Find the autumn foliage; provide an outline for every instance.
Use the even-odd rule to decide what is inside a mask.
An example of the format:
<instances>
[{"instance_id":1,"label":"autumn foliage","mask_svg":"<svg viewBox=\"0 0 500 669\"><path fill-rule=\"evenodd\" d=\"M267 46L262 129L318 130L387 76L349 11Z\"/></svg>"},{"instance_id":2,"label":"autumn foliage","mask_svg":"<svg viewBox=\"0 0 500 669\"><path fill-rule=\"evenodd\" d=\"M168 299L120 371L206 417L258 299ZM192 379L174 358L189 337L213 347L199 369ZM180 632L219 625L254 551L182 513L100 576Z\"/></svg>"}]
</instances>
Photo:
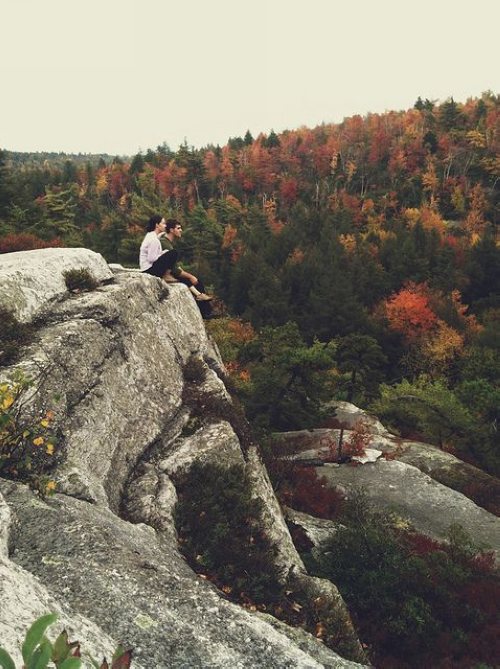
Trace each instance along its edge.
<instances>
[{"instance_id":1,"label":"autumn foliage","mask_svg":"<svg viewBox=\"0 0 500 669\"><path fill-rule=\"evenodd\" d=\"M401 334L408 343L413 343L425 336L436 327L438 320L437 316L430 307L427 286L410 283L404 288L384 301L384 310L391 329Z\"/></svg>"},{"instance_id":2,"label":"autumn foliage","mask_svg":"<svg viewBox=\"0 0 500 669\"><path fill-rule=\"evenodd\" d=\"M35 235L28 233L11 233L0 238L0 253L8 253L12 252L46 248L63 246L62 242L59 238L55 238L50 241L46 241L39 238Z\"/></svg>"},{"instance_id":3,"label":"autumn foliage","mask_svg":"<svg viewBox=\"0 0 500 669\"><path fill-rule=\"evenodd\" d=\"M361 638L366 645L374 666L386 668L454 667L465 669L475 666L495 666L500 651L497 614L500 583L492 554L479 550L459 527L450 528L448 542L439 542L405 527L397 516L360 506L359 498L354 497L346 507L341 526L323 548L323 555L316 564L320 574L334 580L349 606Z\"/></svg>"},{"instance_id":4,"label":"autumn foliage","mask_svg":"<svg viewBox=\"0 0 500 669\"><path fill-rule=\"evenodd\" d=\"M279 481L278 494L282 503L295 509L319 518L334 518L339 515L343 504L344 496L329 485L325 478L318 475L314 468L296 465L285 462L271 467L272 474L276 476Z\"/></svg>"}]
</instances>

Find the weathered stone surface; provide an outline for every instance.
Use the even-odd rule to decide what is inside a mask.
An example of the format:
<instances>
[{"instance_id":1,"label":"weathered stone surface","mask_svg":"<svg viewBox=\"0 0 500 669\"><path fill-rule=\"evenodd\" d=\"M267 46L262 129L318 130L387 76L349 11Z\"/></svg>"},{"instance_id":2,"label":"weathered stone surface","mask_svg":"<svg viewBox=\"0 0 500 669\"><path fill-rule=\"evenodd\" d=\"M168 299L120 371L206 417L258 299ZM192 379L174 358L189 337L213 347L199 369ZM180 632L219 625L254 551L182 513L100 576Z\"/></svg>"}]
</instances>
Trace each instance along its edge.
<instances>
[{"instance_id":1,"label":"weathered stone surface","mask_svg":"<svg viewBox=\"0 0 500 669\"><path fill-rule=\"evenodd\" d=\"M388 458L411 464L442 484L465 495L477 504L495 515L500 516L500 480L489 474L430 444L402 439L388 432L377 419L351 404L341 402L341 417L344 424L353 426L360 419L369 429L371 436L369 447L380 451ZM311 462L323 462L337 452L340 435L339 428L318 428L314 429L279 433L274 436L286 445L286 452L290 459ZM349 444L353 434L352 430L345 428L343 435L343 444Z\"/></svg>"},{"instance_id":2,"label":"weathered stone surface","mask_svg":"<svg viewBox=\"0 0 500 669\"><path fill-rule=\"evenodd\" d=\"M42 313L50 304L66 295L67 291L63 273L70 269L87 269L98 282L112 279L113 275L104 258L99 254L84 248L52 248L37 250L0 254L0 305L11 309L20 321L25 322Z\"/></svg>"},{"instance_id":3,"label":"weathered stone surface","mask_svg":"<svg viewBox=\"0 0 500 669\"><path fill-rule=\"evenodd\" d=\"M249 454L247 469L251 482L253 496L260 499L264 504L264 509L262 521L266 533L278 548L277 562L286 572L295 571L305 573L304 565L293 543L280 507L276 498L266 470L255 448L251 448Z\"/></svg>"},{"instance_id":4,"label":"weathered stone surface","mask_svg":"<svg viewBox=\"0 0 500 669\"><path fill-rule=\"evenodd\" d=\"M324 476L331 485L345 489L348 493L358 488L362 488L379 509L394 509L420 532L440 540L445 540L449 527L453 524L460 524L477 543L487 545L498 553L500 549L500 519L479 507L465 496L435 481L415 467L399 461L379 460L375 463L354 467L347 465L332 467L328 464L318 470L318 474Z\"/></svg>"},{"instance_id":5,"label":"weathered stone surface","mask_svg":"<svg viewBox=\"0 0 500 669\"><path fill-rule=\"evenodd\" d=\"M332 401L329 405L325 405L324 409L330 406L335 409L334 420L341 424L347 429L351 429L357 424L362 424L368 427L371 434L382 435L388 434L387 430L378 419L377 417L370 414L349 402L341 401Z\"/></svg>"},{"instance_id":6,"label":"weathered stone surface","mask_svg":"<svg viewBox=\"0 0 500 669\"><path fill-rule=\"evenodd\" d=\"M284 511L286 520L291 523L302 528L306 535L313 545L312 552L316 555L315 549L320 548L323 543L334 537L341 525L335 521L315 517L305 513L287 507Z\"/></svg>"},{"instance_id":7,"label":"weathered stone surface","mask_svg":"<svg viewBox=\"0 0 500 669\"><path fill-rule=\"evenodd\" d=\"M135 477L127 487L124 505L126 512L127 519L135 523L145 523L160 532L166 532L176 539L177 535L173 515L178 498L176 488L168 476L158 471L152 464L145 463L140 465Z\"/></svg>"},{"instance_id":8,"label":"weathered stone surface","mask_svg":"<svg viewBox=\"0 0 500 669\"><path fill-rule=\"evenodd\" d=\"M110 659L119 642L108 635L101 628L86 617L77 613L67 611L33 575L9 561L0 557L0 597L2 604L2 613L0 617L0 644L11 654L17 666L21 666L22 660L20 651L21 641L35 619L48 613L58 613L58 621L48 629L48 637L53 641L62 630L66 629L71 641L80 641L82 650L100 660L105 657ZM139 669L145 665L134 662L134 668Z\"/></svg>"},{"instance_id":9,"label":"weathered stone surface","mask_svg":"<svg viewBox=\"0 0 500 669\"><path fill-rule=\"evenodd\" d=\"M415 466L435 480L454 490L461 492L477 504L495 515L500 516L500 480L472 465L461 460L449 453L444 452L437 447L429 444L404 440L399 444L393 444L385 447L385 452L393 454L400 461Z\"/></svg>"},{"instance_id":10,"label":"weathered stone surface","mask_svg":"<svg viewBox=\"0 0 500 669\"><path fill-rule=\"evenodd\" d=\"M52 310L49 325L40 332L39 339L30 347L30 355L20 365L29 373L38 374L40 366L48 371L38 400L49 406L51 398L59 397L51 405L55 412L55 427L61 432L67 460L58 477L60 490L118 508L124 482L148 444L178 433L185 412L182 407L183 365L192 353L202 356L208 351L213 354L196 304L184 285L167 288L158 278L142 275L123 275L116 282L89 293L73 296ZM209 375L215 385L213 371Z\"/></svg>"},{"instance_id":11,"label":"weathered stone surface","mask_svg":"<svg viewBox=\"0 0 500 669\"><path fill-rule=\"evenodd\" d=\"M0 493L0 557L7 557L8 553L8 542L9 534L11 523L11 514L10 509L3 498L3 497Z\"/></svg>"},{"instance_id":12,"label":"weathered stone surface","mask_svg":"<svg viewBox=\"0 0 500 669\"><path fill-rule=\"evenodd\" d=\"M315 653L311 637L306 651L264 620L223 599L211 584L197 577L179 555L174 541L166 534L159 534L144 524L134 525L120 519L108 509L60 495L45 502L36 499L25 486L3 483L0 489L20 522L11 539L11 559L21 568L34 574L55 599L64 603L71 616L90 617L99 628L133 646L138 666L161 668L214 667L266 667L280 669L284 667L356 667L319 645Z\"/></svg>"},{"instance_id":13,"label":"weathered stone surface","mask_svg":"<svg viewBox=\"0 0 500 669\"><path fill-rule=\"evenodd\" d=\"M55 598L49 587L45 586L32 574L8 559L7 541L11 524L11 510L0 493L0 645L7 649L12 656L17 666L21 666L22 659L20 651L21 643L27 630L36 618L49 613L58 613L58 622L49 628L48 635L53 641L62 629L66 629L72 641L77 640L81 642L83 651L101 659L105 656L110 659L118 643L103 631L99 626L83 615L71 610ZM31 505L41 511L45 510L44 505L31 495ZM17 487L4 481L1 488L8 491ZM143 665L133 663L138 669ZM44 557L39 556L43 563ZM45 561L51 558L45 557Z\"/></svg>"},{"instance_id":14,"label":"weathered stone surface","mask_svg":"<svg viewBox=\"0 0 500 669\"><path fill-rule=\"evenodd\" d=\"M243 464L244 461L239 441L230 424L226 420L203 426L190 436L176 439L172 444L163 447L162 454L168 449L169 454L160 460L158 466L160 471L164 472L174 480L178 480L187 473L194 462L204 463L209 462L221 464L229 467L234 464Z\"/></svg>"}]
</instances>

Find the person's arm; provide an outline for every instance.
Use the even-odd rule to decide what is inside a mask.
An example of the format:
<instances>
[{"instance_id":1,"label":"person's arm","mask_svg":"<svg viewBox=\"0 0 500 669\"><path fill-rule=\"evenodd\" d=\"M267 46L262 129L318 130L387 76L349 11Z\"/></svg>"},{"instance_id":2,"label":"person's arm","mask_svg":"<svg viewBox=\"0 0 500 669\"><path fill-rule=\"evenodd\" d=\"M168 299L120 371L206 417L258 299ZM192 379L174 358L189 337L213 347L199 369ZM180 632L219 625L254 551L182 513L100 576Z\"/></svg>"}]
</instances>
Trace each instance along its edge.
<instances>
[{"instance_id":1,"label":"person's arm","mask_svg":"<svg viewBox=\"0 0 500 669\"><path fill-rule=\"evenodd\" d=\"M178 271L179 269L180 273L177 278L179 277L182 278L189 280L193 285L197 285L198 281L197 277L179 267L178 266Z\"/></svg>"},{"instance_id":2,"label":"person's arm","mask_svg":"<svg viewBox=\"0 0 500 669\"><path fill-rule=\"evenodd\" d=\"M176 262L171 271L172 276L177 279L181 279L180 278L188 280L194 285L198 284L198 279L192 274L186 271ZM164 240L164 243L166 247L166 252L174 249L173 245L170 239L166 236Z\"/></svg>"}]
</instances>

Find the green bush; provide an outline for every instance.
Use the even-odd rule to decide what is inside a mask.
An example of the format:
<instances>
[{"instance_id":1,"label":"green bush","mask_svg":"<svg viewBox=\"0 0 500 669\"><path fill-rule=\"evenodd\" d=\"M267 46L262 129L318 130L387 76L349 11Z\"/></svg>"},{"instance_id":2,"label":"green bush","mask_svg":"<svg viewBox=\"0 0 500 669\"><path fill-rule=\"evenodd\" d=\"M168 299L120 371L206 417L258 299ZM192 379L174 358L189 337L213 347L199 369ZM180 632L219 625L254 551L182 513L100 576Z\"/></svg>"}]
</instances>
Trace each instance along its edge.
<instances>
[{"instance_id":1,"label":"green bush","mask_svg":"<svg viewBox=\"0 0 500 669\"><path fill-rule=\"evenodd\" d=\"M82 663L79 642L69 642L65 629L52 644L45 635L47 630L57 619L58 615L52 613L40 617L31 625L26 634L21 650L23 661L23 669L45 669L49 668L64 669L81 669ZM129 669L131 661L132 651L119 646L113 655L111 667L104 658L101 665L89 656L89 660L95 669ZM0 668L5 669L16 669L10 654L0 646Z\"/></svg>"},{"instance_id":2,"label":"green bush","mask_svg":"<svg viewBox=\"0 0 500 669\"><path fill-rule=\"evenodd\" d=\"M63 273L67 289L71 292L93 291L98 285L97 281L89 270L85 268L80 268L78 269L72 269L68 270Z\"/></svg>"},{"instance_id":3,"label":"green bush","mask_svg":"<svg viewBox=\"0 0 500 669\"><path fill-rule=\"evenodd\" d=\"M35 380L17 370L0 385L0 474L8 478L26 481L33 488L44 494L52 492L55 488L55 482L48 477L48 473L61 454L57 448L57 437L51 425L55 414L49 409L37 419L27 419L22 412L28 394L35 388Z\"/></svg>"},{"instance_id":4,"label":"green bush","mask_svg":"<svg viewBox=\"0 0 500 669\"><path fill-rule=\"evenodd\" d=\"M496 422L498 409L485 403L484 409L491 414L487 417L474 412L473 402L467 399L467 391L477 395L481 393L494 402L499 397L493 386L474 383L472 387L462 386L457 391L450 388L444 380L431 380L424 375L412 382L405 380L393 386L381 385L381 397L373 402L369 408L391 430L398 430L402 437L430 442L496 475L500 470L500 465L497 447Z\"/></svg>"},{"instance_id":5,"label":"green bush","mask_svg":"<svg viewBox=\"0 0 500 669\"><path fill-rule=\"evenodd\" d=\"M283 597L282 574L275 564L275 548L259 526L262 504L260 500L252 498L249 480L243 466L237 465L227 468L210 464L202 465L195 463L180 490L180 499L176 511L176 520L181 548L195 570L205 573L215 581L223 591L239 602L273 602Z\"/></svg>"},{"instance_id":6,"label":"green bush","mask_svg":"<svg viewBox=\"0 0 500 669\"><path fill-rule=\"evenodd\" d=\"M479 550L461 528L450 528L449 542L438 542L412 531L397 517L375 511L369 507L365 498L361 495L352 500L343 519L343 525L325 547L321 559L315 563L310 556L306 561L318 574L335 582L348 605L362 640L369 646L374 664L378 667L420 668L425 666L440 667L471 667L480 662L494 663L500 652L496 617L500 595L499 573L494 570L492 555Z\"/></svg>"}]
</instances>

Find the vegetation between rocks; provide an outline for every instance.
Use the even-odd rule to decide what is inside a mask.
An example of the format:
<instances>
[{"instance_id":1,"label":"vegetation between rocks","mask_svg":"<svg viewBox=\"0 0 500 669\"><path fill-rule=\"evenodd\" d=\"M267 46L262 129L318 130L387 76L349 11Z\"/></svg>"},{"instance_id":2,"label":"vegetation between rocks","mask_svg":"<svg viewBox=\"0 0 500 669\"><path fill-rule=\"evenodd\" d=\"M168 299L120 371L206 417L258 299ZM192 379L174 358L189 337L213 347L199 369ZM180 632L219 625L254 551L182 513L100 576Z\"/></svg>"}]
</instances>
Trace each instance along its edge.
<instances>
[{"instance_id":1,"label":"vegetation between rocks","mask_svg":"<svg viewBox=\"0 0 500 669\"><path fill-rule=\"evenodd\" d=\"M250 483L242 465L235 465L227 469L216 465L194 463L180 491L176 515L180 546L196 571L201 571L208 575L218 584L222 591L241 603L250 604L277 602L284 596L283 575L275 565L275 549L260 527L261 501L252 497Z\"/></svg>"},{"instance_id":2,"label":"vegetation between rocks","mask_svg":"<svg viewBox=\"0 0 500 669\"><path fill-rule=\"evenodd\" d=\"M0 476L28 482L32 488L38 491L43 495L52 493L57 485L48 475L59 455L57 452L57 436L52 427L54 412L48 409L37 418L25 416L24 410L29 395L37 390L37 381L18 370L10 375L0 386Z\"/></svg>"},{"instance_id":3,"label":"vegetation between rocks","mask_svg":"<svg viewBox=\"0 0 500 669\"><path fill-rule=\"evenodd\" d=\"M338 619L327 599L321 597L312 601L289 585L281 568L276 565L276 548L262 529L261 513L263 502L252 496L249 478L242 464L227 468L213 464L195 463L178 489L179 501L176 510L176 521L180 547L193 569L203 577L210 580L230 599L253 611L266 612L293 626L304 628L335 650L348 656L353 652L352 635L345 630L343 621Z\"/></svg>"},{"instance_id":4,"label":"vegetation between rocks","mask_svg":"<svg viewBox=\"0 0 500 669\"><path fill-rule=\"evenodd\" d=\"M63 273L67 289L71 292L79 292L96 290L94 289L98 287L98 282L90 271L85 267L70 269Z\"/></svg>"},{"instance_id":5,"label":"vegetation between rocks","mask_svg":"<svg viewBox=\"0 0 500 669\"><path fill-rule=\"evenodd\" d=\"M423 667L463 669L480 666L495 667L500 655L500 638L497 614L500 597L500 578L492 554L476 546L460 527L450 527L449 542L439 542L414 532L410 525L394 514L383 513L370 507L362 493L345 504L339 527L334 536L322 545L321 558L314 559L309 552L302 556L313 573L335 582L348 606L362 641L366 643L373 663L384 669L419 669Z\"/></svg>"},{"instance_id":6,"label":"vegetation between rocks","mask_svg":"<svg viewBox=\"0 0 500 669\"><path fill-rule=\"evenodd\" d=\"M30 342L35 331L31 325L22 323L17 319L12 310L0 305L0 367L8 365L15 361L22 347Z\"/></svg>"}]
</instances>

